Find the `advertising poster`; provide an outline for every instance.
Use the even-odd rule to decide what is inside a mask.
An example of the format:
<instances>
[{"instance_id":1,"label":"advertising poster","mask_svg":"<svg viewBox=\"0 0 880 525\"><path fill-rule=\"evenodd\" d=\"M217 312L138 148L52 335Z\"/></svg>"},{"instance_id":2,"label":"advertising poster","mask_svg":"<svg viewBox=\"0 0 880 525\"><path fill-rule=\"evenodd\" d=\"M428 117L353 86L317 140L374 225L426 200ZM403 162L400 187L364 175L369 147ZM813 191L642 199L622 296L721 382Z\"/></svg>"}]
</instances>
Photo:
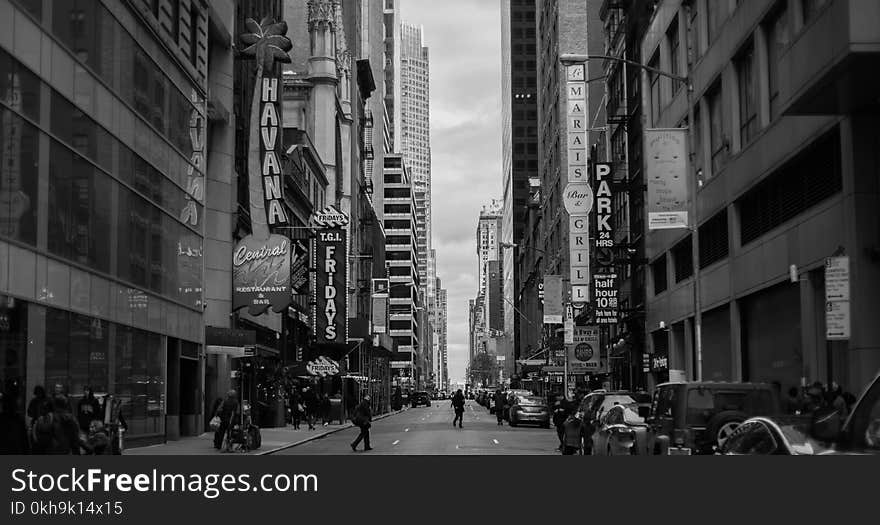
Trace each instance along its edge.
<instances>
[{"instance_id":1,"label":"advertising poster","mask_svg":"<svg viewBox=\"0 0 880 525\"><path fill-rule=\"evenodd\" d=\"M562 324L564 312L563 297L563 289L562 276L556 275L544 275L544 305L543 324Z\"/></svg>"},{"instance_id":2,"label":"advertising poster","mask_svg":"<svg viewBox=\"0 0 880 525\"><path fill-rule=\"evenodd\" d=\"M826 340L848 340L850 336L850 321L851 317L850 310L850 275L849 256L826 258L825 271L826 323Z\"/></svg>"},{"instance_id":3,"label":"advertising poster","mask_svg":"<svg viewBox=\"0 0 880 525\"><path fill-rule=\"evenodd\" d=\"M280 235L270 235L267 240L260 240L249 234L238 244L233 253L233 312L247 306L248 313L255 316L264 313L271 305L273 312L281 312L291 304L292 300L290 285L290 239Z\"/></svg>"},{"instance_id":4,"label":"advertising poster","mask_svg":"<svg viewBox=\"0 0 880 525\"><path fill-rule=\"evenodd\" d=\"M382 334L387 333L389 291L390 285L388 279L381 278L372 280L372 310L371 308L373 331L374 334Z\"/></svg>"},{"instance_id":5,"label":"advertising poster","mask_svg":"<svg viewBox=\"0 0 880 525\"><path fill-rule=\"evenodd\" d=\"M567 345L568 369L569 373L575 374L594 373L601 373L604 371L601 356L600 347L599 326L579 326L574 328L574 340L573 344Z\"/></svg>"},{"instance_id":6,"label":"advertising poster","mask_svg":"<svg viewBox=\"0 0 880 525\"><path fill-rule=\"evenodd\" d=\"M314 240L313 261L315 284L313 288L314 297L313 315L314 331L317 344L336 343L345 343L347 339L347 262L348 244L347 231L342 228L331 228L318 231Z\"/></svg>"},{"instance_id":7,"label":"advertising poster","mask_svg":"<svg viewBox=\"0 0 880 525\"><path fill-rule=\"evenodd\" d=\"M297 295L305 295L309 293L309 266L310 252L307 240L293 239L291 242L292 255L291 270L291 284L292 294Z\"/></svg>"},{"instance_id":8,"label":"advertising poster","mask_svg":"<svg viewBox=\"0 0 880 525\"><path fill-rule=\"evenodd\" d=\"M688 219L688 200L689 196L688 183L688 154L687 129L646 129L644 133L645 137L645 160L648 191L648 230L673 229L687 228L689 224Z\"/></svg>"}]
</instances>

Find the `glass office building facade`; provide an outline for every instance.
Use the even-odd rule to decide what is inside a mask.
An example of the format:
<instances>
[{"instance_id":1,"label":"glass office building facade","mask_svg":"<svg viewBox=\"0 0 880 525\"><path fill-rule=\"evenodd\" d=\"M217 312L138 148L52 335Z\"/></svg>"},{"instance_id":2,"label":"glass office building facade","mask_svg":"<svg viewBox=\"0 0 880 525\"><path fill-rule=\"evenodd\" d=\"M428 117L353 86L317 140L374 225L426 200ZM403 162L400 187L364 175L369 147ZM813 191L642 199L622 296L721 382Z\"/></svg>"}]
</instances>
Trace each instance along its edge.
<instances>
[{"instance_id":1,"label":"glass office building facade","mask_svg":"<svg viewBox=\"0 0 880 525\"><path fill-rule=\"evenodd\" d=\"M191 403L199 393L199 349L202 340L204 197L205 137L205 79L194 73L200 70L194 34L191 65L180 49L170 50L147 25L149 11L138 11L138 2L0 0L0 247L0 374L5 392L17 394L22 409L35 385L61 386L76 400L86 386L121 398L131 437L163 436L169 406Z\"/></svg>"}]
</instances>

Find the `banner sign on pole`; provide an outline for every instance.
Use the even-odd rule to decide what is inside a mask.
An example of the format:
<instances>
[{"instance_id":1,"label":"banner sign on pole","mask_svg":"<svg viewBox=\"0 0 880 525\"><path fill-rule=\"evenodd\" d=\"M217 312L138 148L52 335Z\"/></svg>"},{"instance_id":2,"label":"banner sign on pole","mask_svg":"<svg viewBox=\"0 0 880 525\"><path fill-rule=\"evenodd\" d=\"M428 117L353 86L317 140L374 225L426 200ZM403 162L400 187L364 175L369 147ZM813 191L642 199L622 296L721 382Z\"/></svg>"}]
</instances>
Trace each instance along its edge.
<instances>
[{"instance_id":1,"label":"banner sign on pole","mask_svg":"<svg viewBox=\"0 0 880 525\"><path fill-rule=\"evenodd\" d=\"M687 129L646 129L644 133L646 172L648 191L648 230L689 228L688 201L689 196L688 185L688 156Z\"/></svg>"},{"instance_id":2,"label":"banner sign on pole","mask_svg":"<svg viewBox=\"0 0 880 525\"><path fill-rule=\"evenodd\" d=\"M571 304L566 305L565 313L564 326L564 344L573 344L574 319L573 308Z\"/></svg>"},{"instance_id":3,"label":"banner sign on pole","mask_svg":"<svg viewBox=\"0 0 880 525\"><path fill-rule=\"evenodd\" d=\"M850 338L851 323L850 306L850 275L849 256L826 258L825 272L826 318L826 340L846 340Z\"/></svg>"},{"instance_id":4,"label":"banner sign on pole","mask_svg":"<svg viewBox=\"0 0 880 525\"><path fill-rule=\"evenodd\" d=\"M543 324L563 324L563 290L562 277L558 275L544 275L544 296L545 298L544 305Z\"/></svg>"},{"instance_id":5,"label":"banner sign on pole","mask_svg":"<svg viewBox=\"0 0 880 525\"><path fill-rule=\"evenodd\" d=\"M382 278L372 279L372 310L371 308L373 332L375 334L382 334L387 333L387 327L389 292L390 286L389 279Z\"/></svg>"}]
</instances>

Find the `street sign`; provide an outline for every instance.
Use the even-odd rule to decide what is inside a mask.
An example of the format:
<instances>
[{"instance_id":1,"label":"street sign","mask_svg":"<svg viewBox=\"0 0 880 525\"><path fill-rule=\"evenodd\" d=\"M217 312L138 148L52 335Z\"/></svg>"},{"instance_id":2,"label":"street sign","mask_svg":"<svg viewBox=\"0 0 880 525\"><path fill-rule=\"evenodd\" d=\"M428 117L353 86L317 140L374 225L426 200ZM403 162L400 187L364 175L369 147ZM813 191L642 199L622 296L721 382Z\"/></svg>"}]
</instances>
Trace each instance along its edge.
<instances>
[{"instance_id":1,"label":"street sign","mask_svg":"<svg viewBox=\"0 0 880 525\"><path fill-rule=\"evenodd\" d=\"M850 310L850 284L849 257L843 256L841 257L833 257L826 259L825 269L826 321L826 340L848 340L850 336L851 321Z\"/></svg>"},{"instance_id":2,"label":"street sign","mask_svg":"<svg viewBox=\"0 0 880 525\"><path fill-rule=\"evenodd\" d=\"M599 326L588 326L586 327L575 327L574 332L574 343L568 346L568 370L572 373L579 373L596 372L600 370L601 366L600 344L599 337Z\"/></svg>"}]
</instances>

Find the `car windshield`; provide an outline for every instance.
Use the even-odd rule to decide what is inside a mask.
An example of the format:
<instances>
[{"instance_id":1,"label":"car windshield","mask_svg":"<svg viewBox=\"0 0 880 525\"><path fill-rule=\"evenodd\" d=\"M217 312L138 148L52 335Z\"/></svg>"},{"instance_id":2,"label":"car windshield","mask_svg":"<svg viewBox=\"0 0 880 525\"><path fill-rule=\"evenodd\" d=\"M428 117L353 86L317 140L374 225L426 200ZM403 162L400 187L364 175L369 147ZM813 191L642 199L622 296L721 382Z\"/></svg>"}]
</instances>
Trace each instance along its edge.
<instances>
[{"instance_id":1,"label":"car windshield","mask_svg":"<svg viewBox=\"0 0 880 525\"><path fill-rule=\"evenodd\" d=\"M518 396L518 404L525 406L539 406L545 404L542 398L535 396Z\"/></svg>"},{"instance_id":2,"label":"car windshield","mask_svg":"<svg viewBox=\"0 0 880 525\"><path fill-rule=\"evenodd\" d=\"M606 411L617 404L637 411L637 402L631 397L627 395L607 395L603 401L603 405Z\"/></svg>"}]
</instances>

